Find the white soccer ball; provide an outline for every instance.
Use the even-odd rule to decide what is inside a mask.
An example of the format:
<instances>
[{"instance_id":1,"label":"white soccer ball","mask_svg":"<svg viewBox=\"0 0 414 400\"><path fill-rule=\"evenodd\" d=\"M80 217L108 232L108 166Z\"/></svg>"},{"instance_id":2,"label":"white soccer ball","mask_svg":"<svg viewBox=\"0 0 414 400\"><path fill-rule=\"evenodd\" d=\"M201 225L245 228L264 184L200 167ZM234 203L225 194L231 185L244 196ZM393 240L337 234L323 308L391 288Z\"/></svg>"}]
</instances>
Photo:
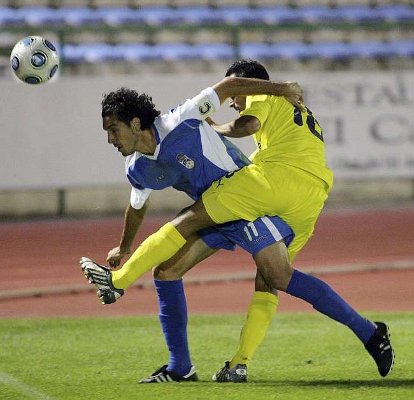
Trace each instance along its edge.
<instances>
[{"instance_id":1,"label":"white soccer ball","mask_svg":"<svg viewBox=\"0 0 414 400\"><path fill-rule=\"evenodd\" d=\"M11 68L17 78L26 83L31 84L39 84L44 83L51 79L56 73L59 67L59 57L56 48L51 42L44 38L39 36L29 36L20 40L14 47L11 53L10 60Z\"/></svg>"}]
</instances>

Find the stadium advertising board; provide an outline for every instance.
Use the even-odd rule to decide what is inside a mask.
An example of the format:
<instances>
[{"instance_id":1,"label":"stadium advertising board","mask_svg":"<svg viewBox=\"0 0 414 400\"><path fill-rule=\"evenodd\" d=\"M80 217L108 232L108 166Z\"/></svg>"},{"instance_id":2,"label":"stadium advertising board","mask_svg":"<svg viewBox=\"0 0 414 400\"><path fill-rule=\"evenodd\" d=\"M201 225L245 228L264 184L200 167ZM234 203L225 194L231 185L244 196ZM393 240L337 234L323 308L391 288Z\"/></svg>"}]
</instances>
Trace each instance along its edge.
<instances>
[{"instance_id":1,"label":"stadium advertising board","mask_svg":"<svg viewBox=\"0 0 414 400\"><path fill-rule=\"evenodd\" d=\"M324 131L324 137L327 147L327 158L337 177L349 178L414 177L414 115L412 111L414 104L414 92L409 89L414 87L414 73L346 73L322 74L311 81L306 80L305 87L310 106L318 117Z\"/></svg>"},{"instance_id":2,"label":"stadium advertising board","mask_svg":"<svg viewBox=\"0 0 414 400\"><path fill-rule=\"evenodd\" d=\"M17 83L9 79L0 79L0 90L4 95L0 97L0 117L2 121L2 135L0 181L0 190L35 188L61 188L74 186L107 185L125 182L122 157L107 142L100 115L100 104L103 93L125 86L150 93L162 113L222 78L221 74L187 75L162 74L122 77L62 77L55 82L37 87ZM354 71L350 72L271 74L274 79L297 80L304 86L307 103L323 128L329 166L333 168L336 178L366 179L384 177L414 177L414 112L414 72L377 72ZM237 116L224 105L217 116L217 121L221 122ZM252 141L248 139L236 142L246 152L253 150Z\"/></svg>"}]
</instances>

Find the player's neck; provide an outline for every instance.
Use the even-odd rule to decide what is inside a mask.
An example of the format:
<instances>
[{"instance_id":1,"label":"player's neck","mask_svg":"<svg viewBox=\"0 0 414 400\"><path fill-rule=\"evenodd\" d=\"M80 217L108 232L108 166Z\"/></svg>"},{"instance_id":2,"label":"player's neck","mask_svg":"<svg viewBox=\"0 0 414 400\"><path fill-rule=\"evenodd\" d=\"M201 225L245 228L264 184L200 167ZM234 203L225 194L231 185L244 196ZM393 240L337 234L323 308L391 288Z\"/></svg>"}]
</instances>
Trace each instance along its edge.
<instances>
[{"instance_id":1,"label":"player's neck","mask_svg":"<svg viewBox=\"0 0 414 400\"><path fill-rule=\"evenodd\" d=\"M148 155L153 155L157 146L157 142L156 138L155 133L152 128L142 130L140 134L140 138L138 146L138 151L143 154Z\"/></svg>"}]
</instances>

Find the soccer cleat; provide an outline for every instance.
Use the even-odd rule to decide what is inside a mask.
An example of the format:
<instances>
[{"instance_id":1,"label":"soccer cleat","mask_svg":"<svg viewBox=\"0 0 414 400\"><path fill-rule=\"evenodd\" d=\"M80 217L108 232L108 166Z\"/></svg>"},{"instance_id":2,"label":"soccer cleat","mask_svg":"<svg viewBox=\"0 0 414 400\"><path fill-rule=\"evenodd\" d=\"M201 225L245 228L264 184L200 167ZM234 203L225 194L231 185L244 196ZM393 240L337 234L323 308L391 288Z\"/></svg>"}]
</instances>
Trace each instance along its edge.
<instances>
[{"instance_id":1,"label":"soccer cleat","mask_svg":"<svg viewBox=\"0 0 414 400\"><path fill-rule=\"evenodd\" d=\"M103 304L110 304L115 302L124 294L124 290L115 288L112 283L111 272L109 268L102 266L83 256L80 261L81 267L84 273L90 284L94 284L98 288L97 295Z\"/></svg>"},{"instance_id":2,"label":"soccer cleat","mask_svg":"<svg viewBox=\"0 0 414 400\"><path fill-rule=\"evenodd\" d=\"M375 322L377 327L374 334L368 341L365 345L366 349L376 362L380 375L384 377L391 371L394 363L395 355L390 342L390 335L388 326L382 322Z\"/></svg>"},{"instance_id":3,"label":"soccer cleat","mask_svg":"<svg viewBox=\"0 0 414 400\"><path fill-rule=\"evenodd\" d=\"M168 365L164 365L157 370L151 375L138 381L138 383L158 383L179 382L198 381L198 377L194 366L192 366L188 374L181 376L172 371L167 370Z\"/></svg>"},{"instance_id":4,"label":"soccer cleat","mask_svg":"<svg viewBox=\"0 0 414 400\"><path fill-rule=\"evenodd\" d=\"M225 382L242 383L247 382L247 364L238 364L233 368L230 367L230 362L226 361L224 367L215 373L212 377L213 381L220 382Z\"/></svg>"}]
</instances>

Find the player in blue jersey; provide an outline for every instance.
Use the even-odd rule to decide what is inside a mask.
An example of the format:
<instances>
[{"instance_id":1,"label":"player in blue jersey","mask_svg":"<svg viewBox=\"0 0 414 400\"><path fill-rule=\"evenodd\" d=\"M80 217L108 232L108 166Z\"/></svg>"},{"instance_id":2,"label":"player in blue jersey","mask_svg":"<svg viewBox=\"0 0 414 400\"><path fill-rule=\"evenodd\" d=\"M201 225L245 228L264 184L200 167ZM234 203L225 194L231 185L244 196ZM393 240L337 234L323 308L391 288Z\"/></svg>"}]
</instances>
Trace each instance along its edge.
<instances>
[{"instance_id":1,"label":"player in blue jersey","mask_svg":"<svg viewBox=\"0 0 414 400\"><path fill-rule=\"evenodd\" d=\"M149 97L126 89L121 89L106 96L102 105L103 124L108 133L108 142L116 147L126 158L126 174L132 186L130 203L125 214L125 223L120 246L113 250L108 258L113 266L127 253L144 216L146 208L145 203L151 191L171 186L197 199L214 180L249 163L248 159L230 142L215 132L203 119L209 115L209 111L218 107L216 93L210 88L160 117ZM237 244L252 254L256 261L258 269L255 285L256 292L253 297L244 330L246 337L254 335L245 353L252 354L264 335L271 317L274 313L278 300L274 290L268 283L269 270L277 266L277 254L271 261L261 256L262 250L282 243L288 247L294 235L290 227L277 217L263 217L253 222L239 221L201 231L194 240L203 241L205 249L211 254L220 248L233 249ZM187 317L185 297L181 278L171 281L154 279L160 305L160 319L170 353L170 362L141 383L196 380L196 374L189 355L186 329ZM281 85L291 89L295 100L301 92L295 84ZM149 135L142 134L142 130L150 126L152 131ZM110 292L114 301L123 292ZM178 255L178 260L185 258L187 252L183 249L183 256ZM83 258L83 264L92 264L89 260ZM102 298L106 303L105 294L101 293ZM251 327L257 325L253 333ZM141 131L139 137L135 130ZM213 108L212 101L216 103Z\"/></svg>"}]
</instances>

